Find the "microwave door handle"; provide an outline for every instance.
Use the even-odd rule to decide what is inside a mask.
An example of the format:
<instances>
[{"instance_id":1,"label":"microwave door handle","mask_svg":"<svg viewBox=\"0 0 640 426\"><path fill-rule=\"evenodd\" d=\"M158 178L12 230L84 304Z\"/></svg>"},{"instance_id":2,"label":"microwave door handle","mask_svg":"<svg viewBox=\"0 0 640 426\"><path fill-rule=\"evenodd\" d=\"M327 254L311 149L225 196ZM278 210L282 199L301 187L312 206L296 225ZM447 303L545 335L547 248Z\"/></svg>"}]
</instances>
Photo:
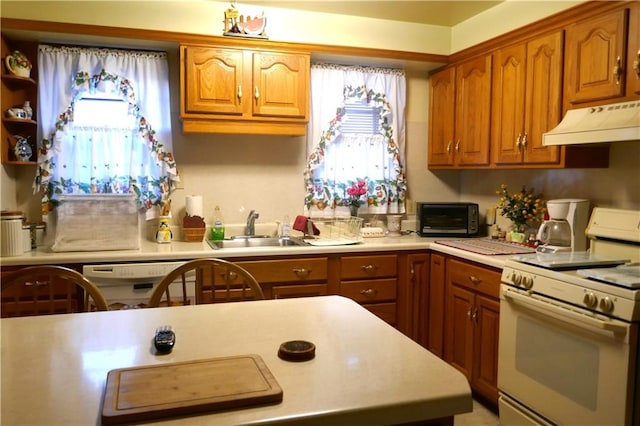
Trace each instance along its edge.
<instances>
[{"instance_id":1,"label":"microwave door handle","mask_svg":"<svg viewBox=\"0 0 640 426\"><path fill-rule=\"evenodd\" d=\"M596 329L611 332L616 335L624 336L627 332L628 326L620 323L615 323L611 320L606 321L573 311L558 305L545 302L529 296L524 296L508 288L503 291L503 295L506 301L511 302L529 309L581 327L589 326Z\"/></svg>"}]
</instances>

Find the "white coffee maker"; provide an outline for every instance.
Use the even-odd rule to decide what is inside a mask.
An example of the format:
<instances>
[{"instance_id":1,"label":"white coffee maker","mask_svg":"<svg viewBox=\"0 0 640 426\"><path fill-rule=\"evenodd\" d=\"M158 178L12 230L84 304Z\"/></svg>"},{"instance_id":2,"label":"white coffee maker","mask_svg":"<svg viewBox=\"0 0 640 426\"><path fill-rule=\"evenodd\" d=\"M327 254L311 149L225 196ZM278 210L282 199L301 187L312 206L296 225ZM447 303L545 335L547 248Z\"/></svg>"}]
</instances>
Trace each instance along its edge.
<instances>
[{"instance_id":1,"label":"white coffee maker","mask_svg":"<svg viewBox=\"0 0 640 426\"><path fill-rule=\"evenodd\" d=\"M542 223L538 231L537 238L541 243L537 250L540 252L551 253L565 251L586 251L587 247L587 239L585 233L589 217L589 200L583 199L556 199L547 201L547 210L549 215L549 219Z\"/></svg>"}]
</instances>

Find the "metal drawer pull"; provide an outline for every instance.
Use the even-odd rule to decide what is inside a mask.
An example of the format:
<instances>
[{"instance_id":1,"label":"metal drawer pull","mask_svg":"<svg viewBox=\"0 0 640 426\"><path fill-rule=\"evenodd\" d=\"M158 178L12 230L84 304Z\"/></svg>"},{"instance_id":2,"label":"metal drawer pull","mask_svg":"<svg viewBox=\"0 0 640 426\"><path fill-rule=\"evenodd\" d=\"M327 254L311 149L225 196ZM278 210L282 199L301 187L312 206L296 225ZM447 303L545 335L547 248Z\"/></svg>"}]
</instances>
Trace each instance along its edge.
<instances>
[{"instance_id":1,"label":"metal drawer pull","mask_svg":"<svg viewBox=\"0 0 640 426\"><path fill-rule=\"evenodd\" d=\"M456 152L459 152L460 148L460 140L457 140L455 147Z\"/></svg>"},{"instance_id":2,"label":"metal drawer pull","mask_svg":"<svg viewBox=\"0 0 640 426\"><path fill-rule=\"evenodd\" d=\"M364 295L369 296L375 295L376 291L370 288L368 289L364 289L360 291L360 294Z\"/></svg>"},{"instance_id":3,"label":"metal drawer pull","mask_svg":"<svg viewBox=\"0 0 640 426\"><path fill-rule=\"evenodd\" d=\"M312 270L304 268L295 268L291 270L297 275L309 275L312 271Z\"/></svg>"},{"instance_id":4,"label":"metal drawer pull","mask_svg":"<svg viewBox=\"0 0 640 426\"><path fill-rule=\"evenodd\" d=\"M240 85L238 85L237 95L240 100L241 100L243 95L242 90L242 86Z\"/></svg>"},{"instance_id":5,"label":"metal drawer pull","mask_svg":"<svg viewBox=\"0 0 640 426\"><path fill-rule=\"evenodd\" d=\"M42 286L46 286L50 284L50 282L48 281L40 281L36 280L35 282L28 281L23 284L26 286L33 286L37 287Z\"/></svg>"},{"instance_id":6,"label":"metal drawer pull","mask_svg":"<svg viewBox=\"0 0 640 426\"><path fill-rule=\"evenodd\" d=\"M220 273L221 278L225 280L232 281L236 280L238 278L238 274L234 272L230 271L226 272L224 272Z\"/></svg>"},{"instance_id":7,"label":"metal drawer pull","mask_svg":"<svg viewBox=\"0 0 640 426\"><path fill-rule=\"evenodd\" d=\"M483 281L475 276L471 275L470 274L469 279L472 283L477 285L478 284L482 282L480 281Z\"/></svg>"},{"instance_id":8,"label":"metal drawer pull","mask_svg":"<svg viewBox=\"0 0 640 426\"><path fill-rule=\"evenodd\" d=\"M477 309L478 308L474 309L472 314L471 317L471 321L476 324L477 324Z\"/></svg>"},{"instance_id":9,"label":"metal drawer pull","mask_svg":"<svg viewBox=\"0 0 640 426\"><path fill-rule=\"evenodd\" d=\"M616 84L620 84L621 76L623 72L621 60L622 59L619 55L616 59L616 64L613 69L613 74L616 80Z\"/></svg>"},{"instance_id":10,"label":"metal drawer pull","mask_svg":"<svg viewBox=\"0 0 640 426\"><path fill-rule=\"evenodd\" d=\"M362 270L367 271L371 271L375 269L375 266L370 264L368 265L362 265L361 268Z\"/></svg>"},{"instance_id":11,"label":"metal drawer pull","mask_svg":"<svg viewBox=\"0 0 640 426\"><path fill-rule=\"evenodd\" d=\"M522 147L526 149L527 145L527 143L528 137L526 132L525 132L523 137L522 140Z\"/></svg>"},{"instance_id":12,"label":"metal drawer pull","mask_svg":"<svg viewBox=\"0 0 640 426\"><path fill-rule=\"evenodd\" d=\"M519 153L520 151L521 153L521 144L522 134L520 133L517 138L516 141L516 147Z\"/></svg>"},{"instance_id":13,"label":"metal drawer pull","mask_svg":"<svg viewBox=\"0 0 640 426\"><path fill-rule=\"evenodd\" d=\"M447 146L446 150L448 154L451 153L452 141L449 141L447 145Z\"/></svg>"},{"instance_id":14,"label":"metal drawer pull","mask_svg":"<svg viewBox=\"0 0 640 426\"><path fill-rule=\"evenodd\" d=\"M256 101L258 98L259 100L260 95L259 91L258 86L255 86L254 90L255 96Z\"/></svg>"},{"instance_id":15,"label":"metal drawer pull","mask_svg":"<svg viewBox=\"0 0 640 426\"><path fill-rule=\"evenodd\" d=\"M471 315L472 315L471 313L472 309L471 307L467 310L466 315L469 320L471 320Z\"/></svg>"}]
</instances>

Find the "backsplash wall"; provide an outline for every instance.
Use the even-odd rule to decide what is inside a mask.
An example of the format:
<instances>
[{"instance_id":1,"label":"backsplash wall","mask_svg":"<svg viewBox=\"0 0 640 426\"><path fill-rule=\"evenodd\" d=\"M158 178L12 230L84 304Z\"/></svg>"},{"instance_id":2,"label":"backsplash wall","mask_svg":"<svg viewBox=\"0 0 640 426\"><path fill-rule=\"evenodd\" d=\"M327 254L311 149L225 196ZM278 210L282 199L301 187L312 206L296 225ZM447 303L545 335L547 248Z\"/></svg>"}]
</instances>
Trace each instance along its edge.
<instances>
[{"instance_id":1,"label":"backsplash wall","mask_svg":"<svg viewBox=\"0 0 640 426\"><path fill-rule=\"evenodd\" d=\"M243 223L249 210L254 209L261 213L258 222L271 222L302 213L304 193L303 174L306 156L304 137L182 134L180 124L177 100L177 86L172 81L172 88L175 92L173 110L174 152L183 181L183 189L176 190L173 196L172 211L175 224L184 213L185 196L193 194L203 195L207 223L211 221L215 205L221 205L227 223ZM523 185L532 186L543 192L545 199L560 198L588 198L593 205L640 209L640 143L631 142L612 144L610 169L431 171L427 169L428 80L421 72L407 72L407 159L408 197L410 201L472 201L479 202L482 214L498 200L495 191L501 183L506 183L512 191ZM4 165L2 180L2 208L25 210L30 221L39 220L39 197L32 195L33 167L17 167L13 169ZM174 73L172 80L178 80ZM170 61L177 59L171 55Z\"/></svg>"}]
</instances>

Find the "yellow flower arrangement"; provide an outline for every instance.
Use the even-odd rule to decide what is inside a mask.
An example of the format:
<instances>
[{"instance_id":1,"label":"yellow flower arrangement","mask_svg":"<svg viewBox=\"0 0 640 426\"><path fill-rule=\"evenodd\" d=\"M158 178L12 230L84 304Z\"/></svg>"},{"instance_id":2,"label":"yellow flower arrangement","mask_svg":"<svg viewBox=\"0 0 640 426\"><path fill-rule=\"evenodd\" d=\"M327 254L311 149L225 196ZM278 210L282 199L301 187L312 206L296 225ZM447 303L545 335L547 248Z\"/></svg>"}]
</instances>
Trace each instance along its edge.
<instances>
[{"instance_id":1,"label":"yellow flower arrangement","mask_svg":"<svg viewBox=\"0 0 640 426\"><path fill-rule=\"evenodd\" d=\"M534 188L527 190L524 185L520 192L509 194L506 184L501 184L500 189L495 192L500 196L498 207L501 211L501 215L506 217L512 221L517 232L524 232L526 224L528 223L541 221L546 210L541 194L534 194Z\"/></svg>"}]
</instances>

